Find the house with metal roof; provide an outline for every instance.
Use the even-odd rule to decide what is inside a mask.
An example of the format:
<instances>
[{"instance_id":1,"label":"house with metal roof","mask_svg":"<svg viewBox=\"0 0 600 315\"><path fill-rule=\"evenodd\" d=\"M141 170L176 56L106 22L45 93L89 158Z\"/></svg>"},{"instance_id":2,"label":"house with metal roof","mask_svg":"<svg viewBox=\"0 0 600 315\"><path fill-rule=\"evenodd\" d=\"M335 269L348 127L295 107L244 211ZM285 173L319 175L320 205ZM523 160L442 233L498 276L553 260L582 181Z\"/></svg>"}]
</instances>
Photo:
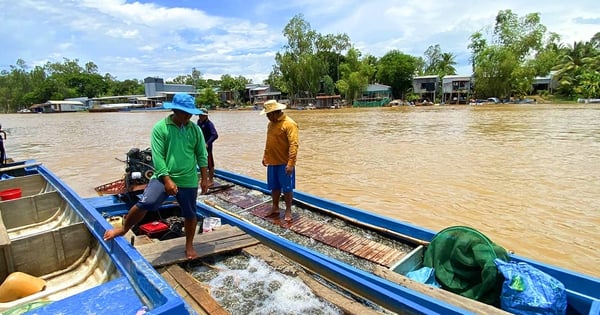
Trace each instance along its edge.
<instances>
[{"instance_id":1,"label":"house with metal roof","mask_svg":"<svg viewBox=\"0 0 600 315\"><path fill-rule=\"evenodd\" d=\"M383 106L389 103L392 98L392 91L391 86L375 83L377 84L369 84L358 99L353 102L353 107L378 107Z\"/></svg>"},{"instance_id":2,"label":"house with metal roof","mask_svg":"<svg viewBox=\"0 0 600 315\"><path fill-rule=\"evenodd\" d=\"M275 100L280 100L282 93L273 87L269 85L257 84L247 84L245 88L247 94L246 96L250 102L256 106L258 105L261 106L268 100L274 99Z\"/></svg>"},{"instance_id":3,"label":"house with metal roof","mask_svg":"<svg viewBox=\"0 0 600 315\"><path fill-rule=\"evenodd\" d=\"M537 94L541 91L547 91L552 94L552 91L558 87L558 82L554 79L554 75L555 71L552 71L549 75L542 77L535 77L532 83L532 90L533 94Z\"/></svg>"},{"instance_id":4,"label":"house with metal roof","mask_svg":"<svg viewBox=\"0 0 600 315\"><path fill-rule=\"evenodd\" d=\"M415 76L412 81L413 85L413 92L419 96L420 101L425 102L434 102L436 97L436 93L440 84L439 76L435 75L427 75L423 76Z\"/></svg>"},{"instance_id":5,"label":"house with metal roof","mask_svg":"<svg viewBox=\"0 0 600 315\"><path fill-rule=\"evenodd\" d=\"M445 104L467 104L470 96L472 93L472 76L458 75L447 75L442 78L442 102Z\"/></svg>"},{"instance_id":6,"label":"house with metal roof","mask_svg":"<svg viewBox=\"0 0 600 315\"><path fill-rule=\"evenodd\" d=\"M167 102L171 101L174 95L178 93L186 93L196 97L197 91L193 85L179 84L172 84L164 83L164 80L162 78L154 77L148 77L144 79L145 95L146 100L153 100L154 103L161 102Z\"/></svg>"}]
</instances>

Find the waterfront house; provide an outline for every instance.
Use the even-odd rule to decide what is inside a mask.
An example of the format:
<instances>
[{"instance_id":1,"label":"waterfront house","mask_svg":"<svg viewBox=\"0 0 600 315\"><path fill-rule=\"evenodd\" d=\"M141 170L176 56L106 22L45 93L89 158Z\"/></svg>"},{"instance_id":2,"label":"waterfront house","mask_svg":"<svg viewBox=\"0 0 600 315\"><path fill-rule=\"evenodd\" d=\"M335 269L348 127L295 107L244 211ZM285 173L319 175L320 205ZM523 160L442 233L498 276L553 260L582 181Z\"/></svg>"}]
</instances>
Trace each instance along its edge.
<instances>
[{"instance_id":1,"label":"waterfront house","mask_svg":"<svg viewBox=\"0 0 600 315\"><path fill-rule=\"evenodd\" d=\"M458 75L447 75L442 78L442 102L446 104L467 104L470 96L472 92L471 90L472 84L472 76Z\"/></svg>"},{"instance_id":2,"label":"waterfront house","mask_svg":"<svg viewBox=\"0 0 600 315\"><path fill-rule=\"evenodd\" d=\"M281 99L281 95L282 93L269 85L255 84L247 84L245 88L247 93L246 96L249 101L256 106L261 106L268 100L272 99L277 101Z\"/></svg>"},{"instance_id":3,"label":"waterfront house","mask_svg":"<svg viewBox=\"0 0 600 315\"><path fill-rule=\"evenodd\" d=\"M413 92L419 96L419 102L435 102L436 94L440 83L438 75L426 75L424 76L415 76L413 79Z\"/></svg>"},{"instance_id":4,"label":"waterfront house","mask_svg":"<svg viewBox=\"0 0 600 315\"><path fill-rule=\"evenodd\" d=\"M543 77L535 77L532 84L532 94L538 94L542 91L546 91L551 94L552 94L553 90L557 88L558 86L558 82L554 79L553 74L554 76L554 72L552 72L548 75Z\"/></svg>"},{"instance_id":5,"label":"waterfront house","mask_svg":"<svg viewBox=\"0 0 600 315\"><path fill-rule=\"evenodd\" d=\"M392 91L391 86L375 83L377 84L369 84L358 99L353 102L353 107L380 107L388 104L392 98Z\"/></svg>"}]
</instances>

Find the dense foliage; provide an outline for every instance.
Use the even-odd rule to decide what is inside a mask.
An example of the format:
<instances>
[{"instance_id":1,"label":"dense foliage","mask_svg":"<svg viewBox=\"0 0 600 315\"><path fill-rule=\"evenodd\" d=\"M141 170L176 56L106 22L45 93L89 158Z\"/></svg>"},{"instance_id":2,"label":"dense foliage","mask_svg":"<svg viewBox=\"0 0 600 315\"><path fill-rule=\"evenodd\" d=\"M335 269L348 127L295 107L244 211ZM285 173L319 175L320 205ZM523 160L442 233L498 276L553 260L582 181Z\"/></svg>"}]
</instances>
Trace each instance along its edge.
<instances>
[{"instance_id":1,"label":"dense foliage","mask_svg":"<svg viewBox=\"0 0 600 315\"><path fill-rule=\"evenodd\" d=\"M369 83L378 83L392 86L393 97L405 99L410 97L412 90L412 78L417 75L436 75L441 78L446 75L456 74L454 54L442 51L439 44L431 45L424 53L423 57L410 56L397 50L391 50L380 58L369 55L363 56L346 34L321 34L312 29L302 15L295 15L282 30L287 42L283 50L276 54L272 71L264 83L276 88L293 100L297 98L313 98L320 94L332 95L340 92L349 103L357 99ZM510 10L502 10L497 14L494 25L487 34L480 30L470 36L471 57L475 82L473 94L478 98L495 97L519 97L531 93L534 77L553 75L559 86L552 92L559 96L573 99L580 97L600 97L600 32L587 42L576 42L570 45L561 43L558 35L548 31L540 22L540 14L533 13L520 17ZM98 74L98 67L91 61L80 67L78 60L65 59L61 62L49 63L30 69L24 60L19 59L9 70L0 72L0 111L13 112L31 105L51 100L80 97L97 97L119 95L144 95L144 88L142 80L129 80L119 81L108 73L104 75ZM214 89L231 92L235 104L242 103L246 84L253 83L242 76L234 77L228 74L223 75L220 80L203 79L199 70L192 68L191 74L178 76L168 83L189 84L199 89L199 104L214 104L218 102Z\"/></svg>"}]
</instances>

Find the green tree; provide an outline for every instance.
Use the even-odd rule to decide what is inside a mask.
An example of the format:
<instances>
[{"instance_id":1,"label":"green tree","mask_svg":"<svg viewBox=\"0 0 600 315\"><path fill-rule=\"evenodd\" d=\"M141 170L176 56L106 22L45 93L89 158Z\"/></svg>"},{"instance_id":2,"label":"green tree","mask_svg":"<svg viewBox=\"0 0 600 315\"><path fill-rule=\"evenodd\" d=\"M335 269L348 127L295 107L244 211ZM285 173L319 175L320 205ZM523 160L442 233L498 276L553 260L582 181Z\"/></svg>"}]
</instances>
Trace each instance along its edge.
<instances>
[{"instance_id":1,"label":"green tree","mask_svg":"<svg viewBox=\"0 0 600 315\"><path fill-rule=\"evenodd\" d=\"M562 49L559 63L552 69L556 71L554 78L559 82L558 91L559 94L571 97L585 97L588 93L584 87L593 87L589 83L589 79L595 77L593 73L600 71L600 52L598 48L598 42L593 41L587 42L574 42L572 46L567 46Z\"/></svg>"},{"instance_id":2,"label":"green tree","mask_svg":"<svg viewBox=\"0 0 600 315\"><path fill-rule=\"evenodd\" d=\"M350 47L349 37L345 34L329 35L322 35L313 30L308 22L300 14L293 17L284 28L283 33L288 40L283 52L278 52L275 57L275 65L272 72L266 81L276 86L280 90L288 94L291 99L299 97L314 97L321 88L321 83L327 75L333 78L340 77L341 69L339 65L344 59L341 53Z\"/></svg>"},{"instance_id":3,"label":"green tree","mask_svg":"<svg viewBox=\"0 0 600 315\"><path fill-rule=\"evenodd\" d=\"M412 89L412 81L413 77L416 72L418 64L418 60L416 57L405 54L397 50L392 50L384 55L379 61L377 69L377 78L378 82L391 86L394 98L400 98L404 99L406 92Z\"/></svg>"},{"instance_id":4,"label":"green tree","mask_svg":"<svg viewBox=\"0 0 600 315\"><path fill-rule=\"evenodd\" d=\"M213 89L214 88L205 88L201 90L199 94L196 98L196 104L206 108L214 108L218 103L219 105L219 98L217 94Z\"/></svg>"},{"instance_id":5,"label":"green tree","mask_svg":"<svg viewBox=\"0 0 600 315\"><path fill-rule=\"evenodd\" d=\"M520 17L510 10L500 10L496 17L496 22L493 29L491 44L487 42L481 32L477 32L472 35L469 47L472 51L472 60L474 65L475 87L476 94L480 97L498 96L507 97L511 95L524 93L525 87L532 82L536 74L536 65L530 61L530 57L534 56L544 48L543 44L546 37L546 27L540 23L540 13L533 13Z\"/></svg>"},{"instance_id":6,"label":"green tree","mask_svg":"<svg viewBox=\"0 0 600 315\"><path fill-rule=\"evenodd\" d=\"M246 78L242 76L234 77L228 74L226 74L221 76L221 83L220 87L222 91L231 91L233 96L234 102L236 105L240 105L245 91L246 84L251 83L251 80Z\"/></svg>"},{"instance_id":7,"label":"green tree","mask_svg":"<svg viewBox=\"0 0 600 315\"><path fill-rule=\"evenodd\" d=\"M370 75L376 70L366 62L360 60L361 52L354 48L348 50L346 55L345 62L340 65L341 77L343 78L336 82L336 87L345 97L348 104L352 104L360 95L368 85Z\"/></svg>"}]
</instances>

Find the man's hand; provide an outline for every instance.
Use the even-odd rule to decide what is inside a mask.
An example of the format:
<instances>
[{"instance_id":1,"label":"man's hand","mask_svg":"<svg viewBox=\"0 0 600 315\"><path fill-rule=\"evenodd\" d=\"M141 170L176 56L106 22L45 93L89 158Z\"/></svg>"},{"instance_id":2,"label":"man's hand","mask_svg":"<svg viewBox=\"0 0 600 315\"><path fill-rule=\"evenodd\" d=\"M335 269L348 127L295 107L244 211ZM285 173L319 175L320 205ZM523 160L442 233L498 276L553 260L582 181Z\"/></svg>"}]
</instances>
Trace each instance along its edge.
<instances>
[{"instance_id":1,"label":"man's hand","mask_svg":"<svg viewBox=\"0 0 600 315\"><path fill-rule=\"evenodd\" d=\"M200 183L201 189L201 194L206 194L208 191L209 185L210 187L208 178L204 177L203 176Z\"/></svg>"},{"instance_id":2,"label":"man's hand","mask_svg":"<svg viewBox=\"0 0 600 315\"><path fill-rule=\"evenodd\" d=\"M286 165L286 173L288 176L292 176L291 175L294 169L294 166Z\"/></svg>"},{"instance_id":3,"label":"man's hand","mask_svg":"<svg viewBox=\"0 0 600 315\"><path fill-rule=\"evenodd\" d=\"M166 193L169 195L173 196L177 195L178 189L177 185L174 182L169 176L164 176L163 179L164 184Z\"/></svg>"}]
</instances>

